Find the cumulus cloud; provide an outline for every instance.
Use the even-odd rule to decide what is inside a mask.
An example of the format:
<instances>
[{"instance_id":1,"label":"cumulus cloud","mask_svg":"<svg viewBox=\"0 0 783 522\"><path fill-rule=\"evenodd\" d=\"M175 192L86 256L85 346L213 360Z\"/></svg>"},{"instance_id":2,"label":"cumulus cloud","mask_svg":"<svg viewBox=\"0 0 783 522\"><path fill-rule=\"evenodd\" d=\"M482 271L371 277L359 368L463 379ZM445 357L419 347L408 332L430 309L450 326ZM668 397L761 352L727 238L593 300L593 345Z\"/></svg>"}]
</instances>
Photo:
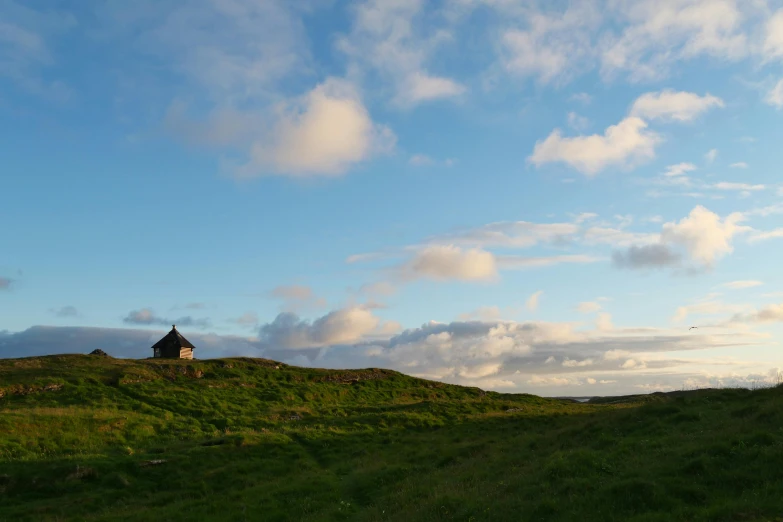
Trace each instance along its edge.
<instances>
[{"instance_id":1,"label":"cumulus cloud","mask_svg":"<svg viewBox=\"0 0 783 522\"><path fill-rule=\"evenodd\" d=\"M729 165L730 168L746 169L750 167L749 166L746 162L736 162Z\"/></svg>"},{"instance_id":2,"label":"cumulus cloud","mask_svg":"<svg viewBox=\"0 0 783 522\"><path fill-rule=\"evenodd\" d=\"M333 311L311 322L299 318L296 314L288 312L279 314L273 321L262 326L259 331L259 340L264 347L283 349L296 349L321 347L334 344L340 344L357 342L378 328L381 322L371 311L363 307L352 307Z\"/></svg>"},{"instance_id":3,"label":"cumulus cloud","mask_svg":"<svg viewBox=\"0 0 783 522\"><path fill-rule=\"evenodd\" d=\"M346 81L335 78L330 78L315 88L302 99L284 108L272 133L255 142L252 148L252 162L238 169L236 174L241 177L252 176L272 172L294 176L337 176L343 174L348 168L365 160L378 153L391 150L397 140L389 128L374 123L354 87Z\"/></svg>"},{"instance_id":4,"label":"cumulus cloud","mask_svg":"<svg viewBox=\"0 0 783 522\"><path fill-rule=\"evenodd\" d=\"M714 162L718 155L718 150L716 149L711 149L704 156L707 163L710 164Z\"/></svg>"},{"instance_id":5,"label":"cumulus cloud","mask_svg":"<svg viewBox=\"0 0 783 522\"><path fill-rule=\"evenodd\" d=\"M402 331L394 321L383 322L366 309L346 307L311 321L303 320L293 314L282 314L273 321L261 327L257 338L190 333L186 337L195 344L200 359L238 355L261 356L297 365L328 368L356 368L379 367L394 369L407 374L458 384L525 391L528 379L560 378L583 384L586 377L604 381L620 380L618 391L663 377L688 362L667 357L672 352L749 345L757 341L746 329L723 334L695 335L652 328L576 330L574 324L491 320L479 321L432 322ZM35 327L19 333L0 332L0 358L53 353L87 353L96 348L103 348L116 357L147 357L151 346L166 332L129 329L69 328ZM633 368L619 368L627 359L642 363ZM648 373L640 374L635 371L644 365ZM585 370L590 370L590 377L581 376ZM651 370L666 370L652 375Z\"/></svg>"},{"instance_id":6,"label":"cumulus cloud","mask_svg":"<svg viewBox=\"0 0 783 522\"><path fill-rule=\"evenodd\" d=\"M630 115L645 119L666 121L689 122L695 119L703 113L714 107L724 107L724 103L720 98L707 94L703 96L688 92L666 89L659 92L651 92L642 95L634 102L630 110Z\"/></svg>"},{"instance_id":7,"label":"cumulus cloud","mask_svg":"<svg viewBox=\"0 0 783 522\"><path fill-rule=\"evenodd\" d=\"M526 302L526 305L529 311L536 311L539 305L539 301L544 292L540 290L531 295Z\"/></svg>"},{"instance_id":8,"label":"cumulus cloud","mask_svg":"<svg viewBox=\"0 0 783 522\"><path fill-rule=\"evenodd\" d=\"M142 309L131 311L122 321L128 324L141 325L158 325L166 326L176 324L185 327L192 327L205 329L210 327L210 321L205 318L196 319L190 316L186 316L176 319L164 318L157 315L150 308L142 308Z\"/></svg>"},{"instance_id":9,"label":"cumulus cloud","mask_svg":"<svg viewBox=\"0 0 783 522\"><path fill-rule=\"evenodd\" d=\"M489 281L495 279L497 275L497 265L495 256L490 252L479 249L464 249L451 245L431 245L421 249L407 262L398 268L399 276L405 280L424 278L436 280Z\"/></svg>"},{"instance_id":10,"label":"cumulus cloud","mask_svg":"<svg viewBox=\"0 0 783 522\"><path fill-rule=\"evenodd\" d=\"M733 213L724 218L700 205L692 210L689 215L678 222L667 222L662 227L662 231L657 242L642 246L634 245L623 251L616 251L613 256L614 264L621 268L658 268L678 264L682 257L674 248L681 248L688 254L688 258L698 267L709 268L721 257L733 252L732 241L736 235L753 231L750 227L739 225L746 217L743 213Z\"/></svg>"},{"instance_id":11,"label":"cumulus cloud","mask_svg":"<svg viewBox=\"0 0 783 522\"><path fill-rule=\"evenodd\" d=\"M532 155L527 159L537 166L553 162L562 162L591 177L609 166L630 167L654 158L656 146L662 141L661 137L647 129L647 123L639 118L631 116L612 126L608 127L603 135L578 136L570 138L562 136L559 129L554 130L544 141L536 142Z\"/></svg>"},{"instance_id":12,"label":"cumulus cloud","mask_svg":"<svg viewBox=\"0 0 783 522\"><path fill-rule=\"evenodd\" d=\"M734 213L722 219L715 213L699 205L692 210L689 215L678 223L664 223L661 238L663 242L682 246L686 249L693 260L706 266L710 266L719 258L733 251L732 240L736 235L750 231L749 227L738 225L745 217L740 213Z\"/></svg>"}]
</instances>

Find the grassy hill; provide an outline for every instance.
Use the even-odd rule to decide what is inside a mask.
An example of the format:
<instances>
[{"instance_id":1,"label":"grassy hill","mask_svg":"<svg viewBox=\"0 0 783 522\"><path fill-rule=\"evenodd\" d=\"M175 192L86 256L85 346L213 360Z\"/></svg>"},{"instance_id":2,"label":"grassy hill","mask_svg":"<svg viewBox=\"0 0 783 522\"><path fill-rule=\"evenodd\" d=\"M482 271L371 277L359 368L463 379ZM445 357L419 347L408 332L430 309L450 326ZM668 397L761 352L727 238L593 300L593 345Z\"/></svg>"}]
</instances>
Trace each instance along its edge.
<instances>
[{"instance_id":1,"label":"grassy hill","mask_svg":"<svg viewBox=\"0 0 783 522\"><path fill-rule=\"evenodd\" d=\"M100 356L64 355L0 360L0 521L60 520L371 521L671 521L783 521L783 387L751 391L734 389L657 394L583 403L518 394L502 394L413 378L393 371L376 369L336 371L293 367L267 360L246 358L197 361L114 359Z\"/></svg>"}]
</instances>

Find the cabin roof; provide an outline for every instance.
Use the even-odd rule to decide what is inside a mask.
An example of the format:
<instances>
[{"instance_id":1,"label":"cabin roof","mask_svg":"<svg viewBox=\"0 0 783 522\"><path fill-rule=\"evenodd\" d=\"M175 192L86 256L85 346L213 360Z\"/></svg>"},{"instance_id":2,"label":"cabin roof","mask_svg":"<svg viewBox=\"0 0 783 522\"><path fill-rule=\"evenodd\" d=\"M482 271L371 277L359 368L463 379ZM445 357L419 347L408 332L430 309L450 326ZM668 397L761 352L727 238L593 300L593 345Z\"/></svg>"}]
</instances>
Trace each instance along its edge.
<instances>
[{"instance_id":1,"label":"cabin roof","mask_svg":"<svg viewBox=\"0 0 783 522\"><path fill-rule=\"evenodd\" d=\"M180 348L189 348L194 349L195 347L177 331L175 325L172 325L172 330L155 344L152 348L163 348L167 346L174 346Z\"/></svg>"}]
</instances>

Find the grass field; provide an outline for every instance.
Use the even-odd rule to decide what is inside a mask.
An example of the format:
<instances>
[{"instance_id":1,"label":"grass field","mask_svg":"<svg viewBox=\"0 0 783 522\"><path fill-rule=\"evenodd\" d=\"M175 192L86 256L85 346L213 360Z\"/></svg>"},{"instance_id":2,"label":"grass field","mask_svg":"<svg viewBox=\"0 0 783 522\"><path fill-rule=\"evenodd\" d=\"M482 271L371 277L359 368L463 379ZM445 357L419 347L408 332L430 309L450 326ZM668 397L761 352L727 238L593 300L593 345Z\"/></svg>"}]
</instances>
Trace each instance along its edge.
<instances>
[{"instance_id":1,"label":"grass field","mask_svg":"<svg viewBox=\"0 0 783 522\"><path fill-rule=\"evenodd\" d=\"M262 359L232 359L199 361L114 359L100 356L64 355L0 360L0 521L50 520L379 521L508 521L783 521L783 387L751 391L739 389L702 390L579 403L520 394L501 394L413 378L393 371L374 369L339 371L292 367Z\"/></svg>"}]
</instances>

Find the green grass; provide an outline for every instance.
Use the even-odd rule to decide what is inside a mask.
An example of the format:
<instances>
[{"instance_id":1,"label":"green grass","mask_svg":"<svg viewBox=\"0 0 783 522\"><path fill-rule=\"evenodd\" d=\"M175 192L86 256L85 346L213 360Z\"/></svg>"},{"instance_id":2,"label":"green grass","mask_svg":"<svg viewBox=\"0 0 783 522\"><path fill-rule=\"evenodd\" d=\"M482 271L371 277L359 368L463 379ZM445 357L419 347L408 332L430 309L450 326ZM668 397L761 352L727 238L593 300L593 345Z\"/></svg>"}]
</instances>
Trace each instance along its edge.
<instances>
[{"instance_id":1,"label":"green grass","mask_svg":"<svg viewBox=\"0 0 783 522\"><path fill-rule=\"evenodd\" d=\"M521 394L503 394L427 381L380 369L335 371L292 367L259 358L198 361L128 360L76 355L0 360L0 521L51 520L378 521L710 521L783 521L783 388L707 390L597 400L582 404Z\"/></svg>"}]
</instances>

